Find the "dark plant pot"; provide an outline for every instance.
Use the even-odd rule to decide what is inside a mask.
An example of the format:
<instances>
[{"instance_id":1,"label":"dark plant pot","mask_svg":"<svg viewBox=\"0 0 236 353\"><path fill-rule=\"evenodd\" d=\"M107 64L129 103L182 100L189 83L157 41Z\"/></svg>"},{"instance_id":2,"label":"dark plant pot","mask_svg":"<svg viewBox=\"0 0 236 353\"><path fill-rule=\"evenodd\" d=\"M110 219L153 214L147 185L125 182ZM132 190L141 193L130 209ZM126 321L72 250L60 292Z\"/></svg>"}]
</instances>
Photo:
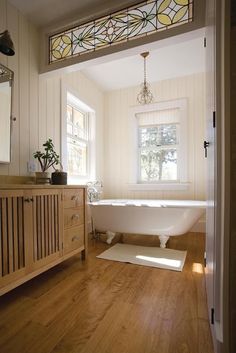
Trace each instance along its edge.
<instances>
[{"instance_id":1,"label":"dark plant pot","mask_svg":"<svg viewBox=\"0 0 236 353\"><path fill-rule=\"evenodd\" d=\"M53 172L51 175L51 183L54 185L67 185L67 173L65 172Z\"/></svg>"}]
</instances>

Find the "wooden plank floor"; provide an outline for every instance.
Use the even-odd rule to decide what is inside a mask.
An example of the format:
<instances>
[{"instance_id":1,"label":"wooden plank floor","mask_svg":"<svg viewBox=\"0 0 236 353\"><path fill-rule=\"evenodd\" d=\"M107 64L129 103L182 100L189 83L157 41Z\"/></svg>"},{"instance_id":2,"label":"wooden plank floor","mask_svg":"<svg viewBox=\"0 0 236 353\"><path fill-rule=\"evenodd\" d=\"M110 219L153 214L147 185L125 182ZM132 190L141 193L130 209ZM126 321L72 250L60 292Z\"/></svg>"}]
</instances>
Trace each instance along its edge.
<instances>
[{"instance_id":1,"label":"wooden plank floor","mask_svg":"<svg viewBox=\"0 0 236 353\"><path fill-rule=\"evenodd\" d=\"M204 235L191 233L184 236L170 238L170 248L189 250L183 273L97 259L95 256L107 248L106 244L99 242L90 244L89 258L87 263L83 263L78 256L71 259L26 283L0 298L0 353L204 353L213 353L212 344L207 316L205 286L203 267Z\"/></svg>"}]
</instances>

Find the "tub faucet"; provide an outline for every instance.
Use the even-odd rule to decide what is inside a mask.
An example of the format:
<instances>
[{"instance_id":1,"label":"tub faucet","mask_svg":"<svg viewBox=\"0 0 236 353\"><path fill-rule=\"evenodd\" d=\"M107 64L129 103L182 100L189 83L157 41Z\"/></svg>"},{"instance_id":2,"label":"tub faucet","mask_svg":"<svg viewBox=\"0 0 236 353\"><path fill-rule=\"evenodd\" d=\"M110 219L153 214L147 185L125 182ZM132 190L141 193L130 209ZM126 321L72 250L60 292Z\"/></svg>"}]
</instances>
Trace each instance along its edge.
<instances>
[{"instance_id":1,"label":"tub faucet","mask_svg":"<svg viewBox=\"0 0 236 353\"><path fill-rule=\"evenodd\" d=\"M99 186L101 189L101 182L97 182L91 182L87 183L88 187L87 189L87 193L89 201L89 202L98 201L99 201L102 191L99 190Z\"/></svg>"}]
</instances>

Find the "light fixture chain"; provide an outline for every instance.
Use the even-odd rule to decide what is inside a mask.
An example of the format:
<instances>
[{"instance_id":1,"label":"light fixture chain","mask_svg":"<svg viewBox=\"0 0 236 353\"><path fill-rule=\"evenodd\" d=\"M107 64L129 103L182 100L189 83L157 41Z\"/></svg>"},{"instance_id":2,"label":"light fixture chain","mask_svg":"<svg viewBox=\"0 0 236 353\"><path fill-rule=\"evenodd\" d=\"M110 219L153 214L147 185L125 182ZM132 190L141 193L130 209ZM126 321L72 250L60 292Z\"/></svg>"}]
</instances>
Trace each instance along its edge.
<instances>
[{"instance_id":1,"label":"light fixture chain","mask_svg":"<svg viewBox=\"0 0 236 353\"><path fill-rule=\"evenodd\" d=\"M144 59L144 83L146 86L146 56Z\"/></svg>"}]
</instances>

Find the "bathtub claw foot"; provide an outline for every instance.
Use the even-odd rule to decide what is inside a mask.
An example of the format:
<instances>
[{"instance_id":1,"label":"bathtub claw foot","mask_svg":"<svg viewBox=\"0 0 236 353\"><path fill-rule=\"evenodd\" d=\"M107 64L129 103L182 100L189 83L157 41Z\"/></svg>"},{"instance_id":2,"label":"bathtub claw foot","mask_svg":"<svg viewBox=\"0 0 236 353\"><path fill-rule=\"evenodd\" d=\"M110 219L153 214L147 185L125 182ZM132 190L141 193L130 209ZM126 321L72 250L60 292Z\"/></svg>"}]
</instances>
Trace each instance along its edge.
<instances>
[{"instance_id":1,"label":"bathtub claw foot","mask_svg":"<svg viewBox=\"0 0 236 353\"><path fill-rule=\"evenodd\" d=\"M160 237L159 235L160 245L161 248L166 248L166 244L169 239L169 236L167 236L161 235Z\"/></svg>"},{"instance_id":2,"label":"bathtub claw foot","mask_svg":"<svg viewBox=\"0 0 236 353\"><path fill-rule=\"evenodd\" d=\"M107 237L107 241L106 239L107 244L111 244L114 237L115 237L116 233L109 231L106 232Z\"/></svg>"}]
</instances>

